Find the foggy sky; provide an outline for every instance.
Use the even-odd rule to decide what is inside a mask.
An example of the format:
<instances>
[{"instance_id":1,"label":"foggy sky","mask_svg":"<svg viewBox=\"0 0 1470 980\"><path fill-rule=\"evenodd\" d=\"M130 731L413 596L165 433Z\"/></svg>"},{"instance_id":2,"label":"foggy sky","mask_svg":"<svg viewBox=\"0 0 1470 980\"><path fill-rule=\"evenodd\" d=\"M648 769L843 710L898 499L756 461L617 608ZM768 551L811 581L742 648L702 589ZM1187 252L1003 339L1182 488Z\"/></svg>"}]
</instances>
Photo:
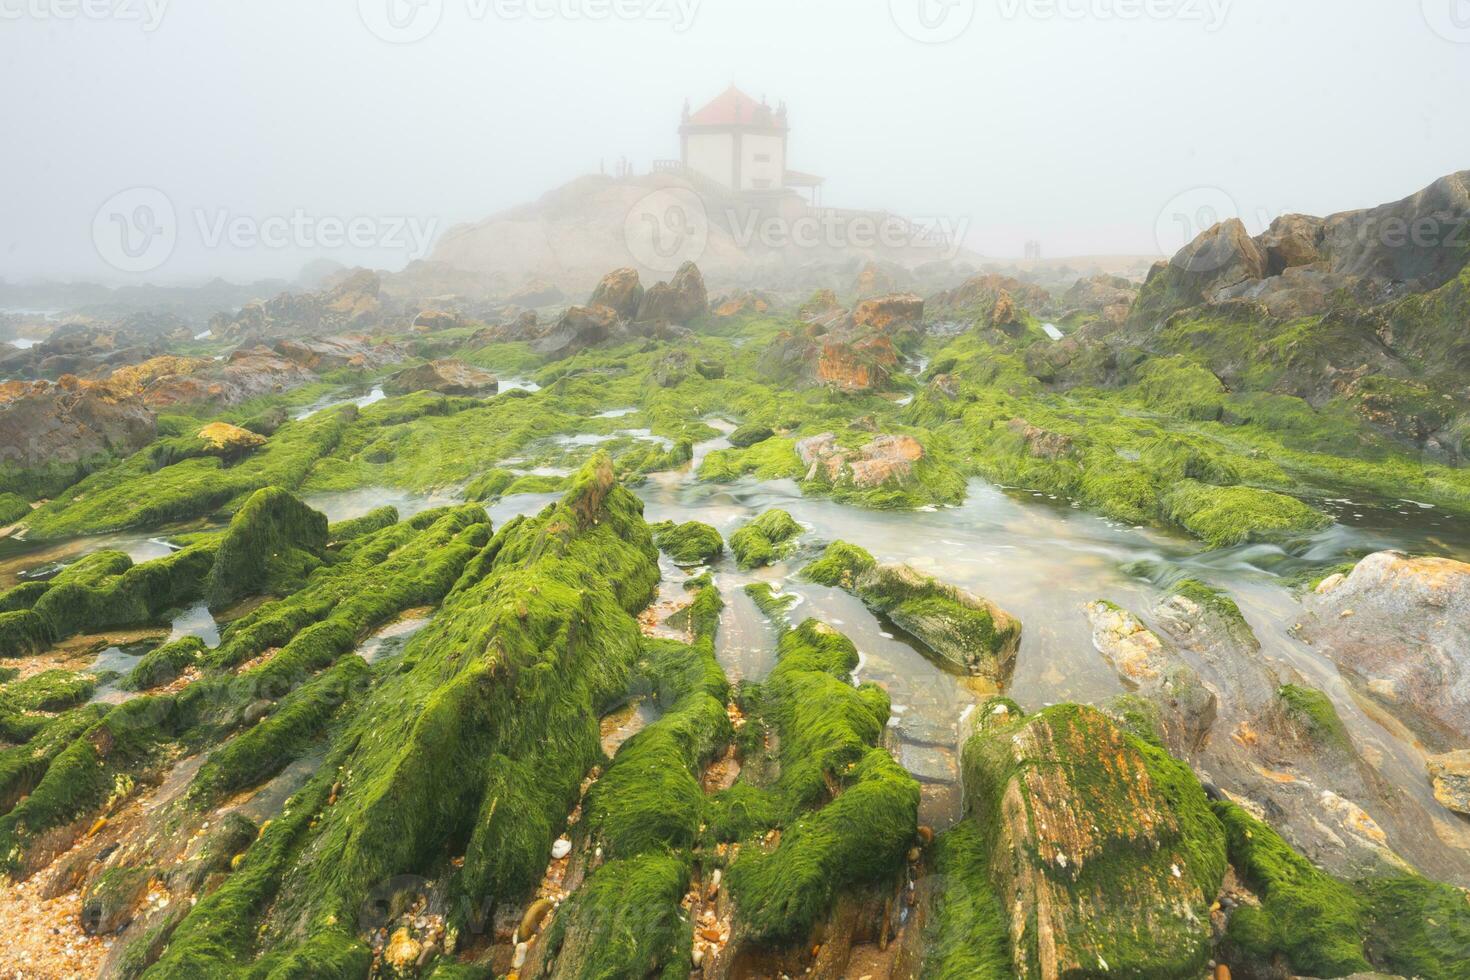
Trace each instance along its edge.
<instances>
[{"instance_id":1,"label":"foggy sky","mask_svg":"<svg viewBox=\"0 0 1470 980\"><path fill-rule=\"evenodd\" d=\"M292 276L313 257L400 268L414 245L405 227L397 248L321 246L319 230L290 232L283 246L205 240L235 218L258 230L267 219L369 221L371 242L386 235L383 219L408 219L433 232L531 200L566 180L626 157L643 173L653 159L677 157L679 109L687 96L697 107L730 84L790 106L790 167L827 176L825 203L966 221L969 246L992 256L1018 256L1027 238L1041 241L1046 256L1160 252L1158 227L1174 201L1228 200L1254 230L1287 210L1321 214L1398 199L1445 173L1470 167L1470 0L944 0L754 0L416 0L438 25L419 41L392 44L380 38L387 0L0 0L0 279L84 278L115 282ZM134 187L157 188L178 212L177 244L163 267L132 277L105 263L93 243L93 217L111 196ZM925 1L941 35L974 16L953 40L923 44L900 29Z\"/></svg>"}]
</instances>

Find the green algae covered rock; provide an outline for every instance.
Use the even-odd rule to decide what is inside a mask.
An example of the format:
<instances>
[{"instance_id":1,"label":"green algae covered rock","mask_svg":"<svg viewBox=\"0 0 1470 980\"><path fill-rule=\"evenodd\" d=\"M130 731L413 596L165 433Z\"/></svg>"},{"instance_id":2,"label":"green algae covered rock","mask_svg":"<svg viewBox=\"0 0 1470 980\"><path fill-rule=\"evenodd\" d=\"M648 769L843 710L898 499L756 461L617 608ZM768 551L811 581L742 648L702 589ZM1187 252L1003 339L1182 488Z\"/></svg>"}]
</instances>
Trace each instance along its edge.
<instances>
[{"instance_id":1,"label":"green algae covered rock","mask_svg":"<svg viewBox=\"0 0 1470 980\"><path fill-rule=\"evenodd\" d=\"M802 528L786 511L777 509L765 512L735 532L730 539L730 547L741 567L750 568L768 565L784 557L796 537L802 533Z\"/></svg>"},{"instance_id":2,"label":"green algae covered rock","mask_svg":"<svg viewBox=\"0 0 1470 980\"><path fill-rule=\"evenodd\" d=\"M1276 540L1286 536L1304 534L1324 528L1331 523L1330 518L1299 500L1276 492L1245 486L1218 487L1191 480L1182 480L1164 495L1163 506L1169 519L1213 547L1223 547L1256 540Z\"/></svg>"},{"instance_id":3,"label":"green algae covered rock","mask_svg":"<svg viewBox=\"0 0 1470 980\"><path fill-rule=\"evenodd\" d=\"M727 879L736 910L736 930L742 941L764 943L806 938L842 893L887 879L902 867L905 853L915 840L919 785L880 744L891 709L885 691L869 682L854 688L849 677L857 664L857 650L849 639L826 624L809 619L781 636L776 667L758 690L746 693L757 724L779 736L779 778L768 789L750 785L743 770L740 781L717 798L710 822L717 836L735 840L779 825L784 829L776 848L746 847L731 867Z\"/></svg>"},{"instance_id":4,"label":"green algae covered rock","mask_svg":"<svg viewBox=\"0 0 1470 980\"><path fill-rule=\"evenodd\" d=\"M318 565L328 543L328 523L325 515L307 506L289 492L277 487L268 487L255 492L238 511L220 540L214 565L209 576L207 596L210 608L220 608L245 595L274 590L288 590Z\"/></svg>"},{"instance_id":5,"label":"green algae covered rock","mask_svg":"<svg viewBox=\"0 0 1470 980\"><path fill-rule=\"evenodd\" d=\"M1212 805L1227 837L1231 864L1262 899L1260 906L1241 907L1231 915L1225 940L1226 955L1240 961L1268 963L1278 955L1286 957L1295 972L1318 977L1338 977L1371 969L1363 951L1362 902L1353 889L1316 868L1287 844L1275 831L1233 803L1219 800Z\"/></svg>"},{"instance_id":6,"label":"green algae covered rock","mask_svg":"<svg viewBox=\"0 0 1470 980\"><path fill-rule=\"evenodd\" d=\"M684 976L690 971L691 930L680 914L680 903L688 890L693 863L692 850L700 834L705 798L699 779L704 767L730 740L733 728L725 710L730 685L713 652L714 624L705 623L692 644L646 638L638 672L648 681L663 714L621 745L611 764L587 797L584 846L601 848L608 861L595 870L555 919L544 941L555 961L554 976ZM603 927L609 920L629 925L609 936ZM713 587L705 584L696 599L719 596Z\"/></svg>"},{"instance_id":7,"label":"green algae covered rock","mask_svg":"<svg viewBox=\"0 0 1470 980\"><path fill-rule=\"evenodd\" d=\"M11 492L0 492L0 526L12 524L22 519L31 513L31 507L25 498Z\"/></svg>"},{"instance_id":8,"label":"green algae covered rock","mask_svg":"<svg viewBox=\"0 0 1470 980\"><path fill-rule=\"evenodd\" d=\"M743 449L764 441L772 437L775 433L770 426L757 423L747 423L738 427L728 435L728 440L731 446Z\"/></svg>"},{"instance_id":9,"label":"green algae covered rock","mask_svg":"<svg viewBox=\"0 0 1470 980\"><path fill-rule=\"evenodd\" d=\"M858 575L854 590L868 607L888 617L894 624L917 639L953 668L978 676L987 677L1003 688L1013 673L1021 632L1021 623L985 598L939 581L907 565L875 565Z\"/></svg>"},{"instance_id":10,"label":"green algae covered rock","mask_svg":"<svg viewBox=\"0 0 1470 980\"><path fill-rule=\"evenodd\" d=\"M74 635L111 629L156 624L164 614L198 600L213 562L217 545L214 540L203 540L166 556L135 565L126 554L116 551L96 552L70 565L45 585L45 590L33 590L31 607L0 613L0 657L14 657L36 652L55 642Z\"/></svg>"},{"instance_id":11,"label":"green algae covered rock","mask_svg":"<svg viewBox=\"0 0 1470 980\"><path fill-rule=\"evenodd\" d=\"M720 555L724 547L724 541L718 531L710 525L695 521L677 525L669 521L654 527L654 540L659 549L669 556L674 563L681 566L695 566L708 563Z\"/></svg>"},{"instance_id":12,"label":"green algae covered rock","mask_svg":"<svg viewBox=\"0 0 1470 980\"><path fill-rule=\"evenodd\" d=\"M327 538L330 545L337 546L398 523L399 513L395 507L386 505L373 509L363 516L329 524Z\"/></svg>"},{"instance_id":13,"label":"green algae covered rock","mask_svg":"<svg viewBox=\"0 0 1470 980\"><path fill-rule=\"evenodd\" d=\"M858 578L877 564L872 555L860 547L841 541L833 541L824 551L820 557L803 568L800 575L819 584L853 590Z\"/></svg>"},{"instance_id":14,"label":"green algae covered rock","mask_svg":"<svg viewBox=\"0 0 1470 980\"><path fill-rule=\"evenodd\" d=\"M1059 705L1025 718L1007 702L993 702L980 710L981 728L964 747L964 775L970 821L985 835L987 847L974 859L987 862L988 879L1007 916L1012 968L1019 977L1093 976L1178 977L1202 975L1211 954L1210 910L1226 869L1225 837L1194 774L1162 750L1122 731L1103 714L1087 706Z\"/></svg>"}]
</instances>

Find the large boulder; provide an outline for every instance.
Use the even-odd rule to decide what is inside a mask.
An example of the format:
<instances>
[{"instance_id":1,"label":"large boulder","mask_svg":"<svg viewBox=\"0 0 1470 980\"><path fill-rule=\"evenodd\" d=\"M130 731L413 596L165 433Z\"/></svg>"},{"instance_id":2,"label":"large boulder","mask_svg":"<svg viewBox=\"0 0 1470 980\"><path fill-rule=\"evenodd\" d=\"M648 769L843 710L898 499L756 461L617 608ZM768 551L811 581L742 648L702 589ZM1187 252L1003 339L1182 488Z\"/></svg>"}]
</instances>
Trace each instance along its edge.
<instances>
[{"instance_id":1,"label":"large boulder","mask_svg":"<svg viewBox=\"0 0 1470 980\"><path fill-rule=\"evenodd\" d=\"M447 395L481 397L495 394L498 390L498 380L493 373L455 359L440 359L413 366L396 373L382 383L385 394L400 395L418 391L431 391Z\"/></svg>"},{"instance_id":2,"label":"large boulder","mask_svg":"<svg viewBox=\"0 0 1470 980\"><path fill-rule=\"evenodd\" d=\"M924 308L924 300L915 293L890 293L861 301L852 311L853 324L860 328L865 327L889 333L896 333L902 330L916 330L922 327Z\"/></svg>"},{"instance_id":3,"label":"large boulder","mask_svg":"<svg viewBox=\"0 0 1470 980\"><path fill-rule=\"evenodd\" d=\"M640 322L665 322L677 324L686 324L691 320L708 312L708 300L706 288L700 271L694 263L685 261L670 281L657 283L645 292L639 305L636 320Z\"/></svg>"},{"instance_id":4,"label":"large boulder","mask_svg":"<svg viewBox=\"0 0 1470 980\"><path fill-rule=\"evenodd\" d=\"M930 308L940 312L991 317L1002 293L1012 302L1028 309L1039 309L1051 303L1051 295L1040 287L1009 277L990 273L972 276L957 287L932 295L926 303Z\"/></svg>"},{"instance_id":5,"label":"large boulder","mask_svg":"<svg viewBox=\"0 0 1470 980\"><path fill-rule=\"evenodd\" d=\"M1216 302L1239 294L1240 289L1266 277L1268 265L1266 253L1248 233L1243 223L1236 217L1207 228L1167 262L1157 263L1151 270L1132 314L1134 318L1154 322L1181 308Z\"/></svg>"},{"instance_id":6,"label":"large boulder","mask_svg":"<svg viewBox=\"0 0 1470 980\"><path fill-rule=\"evenodd\" d=\"M550 329L541 334L532 344L533 350L539 354L554 358L564 358L607 341L619 324L616 310L605 306L572 306L567 309Z\"/></svg>"},{"instance_id":7,"label":"large boulder","mask_svg":"<svg viewBox=\"0 0 1470 980\"><path fill-rule=\"evenodd\" d=\"M86 382L68 375L55 382L0 382L0 465L26 469L52 465L69 466L105 454L124 455L134 452L156 436L156 417L136 394L101 383Z\"/></svg>"},{"instance_id":8,"label":"large boulder","mask_svg":"<svg viewBox=\"0 0 1470 980\"><path fill-rule=\"evenodd\" d=\"M892 293L906 285L913 278L905 269L893 263L882 263L870 261L862 267L853 285L853 292L860 299Z\"/></svg>"},{"instance_id":9,"label":"large boulder","mask_svg":"<svg viewBox=\"0 0 1470 980\"><path fill-rule=\"evenodd\" d=\"M1470 564L1436 557L1414 558L1395 552L1379 552L1362 559L1347 576L1335 575L1323 581L1306 602L1312 615L1303 627L1303 636L1335 662L1345 678L1365 695L1383 706L1411 729L1430 749L1441 752L1470 747Z\"/></svg>"},{"instance_id":10,"label":"large boulder","mask_svg":"<svg viewBox=\"0 0 1470 980\"><path fill-rule=\"evenodd\" d=\"M1325 222L1320 218L1297 214L1288 214L1275 219L1266 231L1255 239L1265 254L1267 262L1267 274L1273 276L1279 275L1289 268L1312 265L1321 259L1320 246L1322 241Z\"/></svg>"},{"instance_id":11,"label":"large boulder","mask_svg":"<svg viewBox=\"0 0 1470 980\"><path fill-rule=\"evenodd\" d=\"M1158 749L1126 733L1094 708L1062 704L1025 719L1007 702L993 702L976 712L982 727L964 746L964 773L969 816L988 845L975 867L959 870L989 878L1006 922L1011 965L1018 977L1202 977L1211 953L1211 908L1226 871L1225 838L1201 786L1190 771Z\"/></svg>"},{"instance_id":12,"label":"large boulder","mask_svg":"<svg viewBox=\"0 0 1470 980\"><path fill-rule=\"evenodd\" d=\"M603 306L614 310L622 319L631 320L637 316L645 291L636 268L626 267L611 271L604 276L595 288L589 301L590 306Z\"/></svg>"}]
</instances>

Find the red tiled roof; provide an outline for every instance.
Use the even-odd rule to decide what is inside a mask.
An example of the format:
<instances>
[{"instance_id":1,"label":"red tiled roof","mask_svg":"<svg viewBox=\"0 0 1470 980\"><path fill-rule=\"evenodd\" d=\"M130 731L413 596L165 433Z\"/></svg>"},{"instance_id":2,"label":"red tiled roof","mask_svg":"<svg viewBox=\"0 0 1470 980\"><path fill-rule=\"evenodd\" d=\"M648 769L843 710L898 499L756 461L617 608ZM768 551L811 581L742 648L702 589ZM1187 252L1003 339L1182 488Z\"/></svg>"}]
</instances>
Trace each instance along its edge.
<instances>
[{"instance_id":1,"label":"red tiled roof","mask_svg":"<svg viewBox=\"0 0 1470 980\"><path fill-rule=\"evenodd\" d=\"M771 107L760 103L731 85L727 90L710 102L690 115L686 123L692 125L709 126L758 125L777 127L784 125Z\"/></svg>"}]
</instances>

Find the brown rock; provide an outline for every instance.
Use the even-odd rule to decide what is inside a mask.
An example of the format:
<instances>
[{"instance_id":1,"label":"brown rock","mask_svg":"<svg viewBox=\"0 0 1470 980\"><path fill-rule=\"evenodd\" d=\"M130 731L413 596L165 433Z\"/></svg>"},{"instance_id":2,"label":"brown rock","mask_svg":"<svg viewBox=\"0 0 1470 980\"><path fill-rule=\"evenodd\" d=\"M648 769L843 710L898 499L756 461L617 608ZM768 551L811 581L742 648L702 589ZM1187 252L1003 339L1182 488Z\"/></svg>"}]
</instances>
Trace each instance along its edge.
<instances>
[{"instance_id":1,"label":"brown rock","mask_svg":"<svg viewBox=\"0 0 1470 980\"><path fill-rule=\"evenodd\" d=\"M642 322L664 322L683 324L708 312L708 298L703 278L697 266L692 262L684 262L670 281L657 283L644 293L635 320Z\"/></svg>"},{"instance_id":2,"label":"brown rock","mask_svg":"<svg viewBox=\"0 0 1470 980\"><path fill-rule=\"evenodd\" d=\"M1324 219L1298 214L1282 215L1274 220L1268 230L1256 238L1256 242L1264 252L1267 260L1267 274L1273 276L1282 274L1288 268L1310 265L1319 261L1321 257L1318 247L1323 235Z\"/></svg>"},{"instance_id":3,"label":"brown rock","mask_svg":"<svg viewBox=\"0 0 1470 980\"><path fill-rule=\"evenodd\" d=\"M1395 552L1379 552L1362 559L1344 579L1326 581L1306 601L1312 616L1303 626L1303 636L1335 661L1341 673L1361 692L1380 703L1415 732L1432 751L1449 751L1470 744L1470 565L1445 558L1411 558Z\"/></svg>"},{"instance_id":4,"label":"brown rock","mask_svg":"<svg viewBox=\"0 0 1470 980\"><path fill-rule=\"evenodd\" d=\"M415 332L427 333L456 328L464 325L465 321L463 316L457 312L430 309L422 311L416 316L412 324L412 328Z\"/></svg>"},{"instance_id":5,"label":"brown rock","mask_svg":"<svg viewBox=\"0 0 1470 980\"><path fill-rule=\"evenodd\" d=\"M629 267L625 267L608 272L595 288L589 301L589 306L603 306L614 310L621 319L630 320L636 317L645 292L636 269Z\"/></svg>"},{"instance_id":6,"label":"brown rock","mask_svg":"<svg viewBox=\"0 0 1470 980\"><path fill-rule=\"evenodd\" d=\"M222 456L233 457L241 455L266 443L266 438L252 431L223 422L213 422L206 425L197 433L197 437L204 441L214 453Z\"/></svg>"},{"instance_id":7,"label":"brown rock","mask_svg":"<svg viewBox=\"0 0 1470 980\"><path fill-rule=\"evenodd\" d=\"M498 391L498 380L493 373L454 359L440 359L413 366L398 372L383 382L383 389L386 394L398 395L427 390L447 395L476 397L492 395Z\"/></svg>"},{"instance_id":8,"label":"brown rock","mask_svg":"<svg viewBox=\"0 0 1470 980\"><path fill-rule=\"evenodd\" d=\"M603 306L572 306L566 310L553 326L533 342L533 348L537 353L555 358L572 356L580 351L604 342L610 337L618 322L616 310Z\"/></svg>"},{"instance_id":9,"label":"brown rock","mask_svg":"<svg viewBox=\"0 0 1470 980\"><path fill-rule=\"evenodd\" d=\"M1445 808L1470 817L1470 750L1460 750L1455 752L1427 758L1427 766L1433 785L1435 797Z\"/></svg>"},{"instance_id":10,"label":"brown rock","mask_svg":"<svg viewBox=\"0 0 1470 980\"><path fill-rule=\"evenodd\" d=\"M918 295L911 293L895 293L864 300L857 305L852 314L854 326L871 328L882 331L890 331L900 327L917 328L923 324L924 302Z\"/></svg>"},{"instance_id":11,"label":"brown rock","mask_svg":"<svg viewBox=\"0 0 1470 980\"><path fill-rule=\"evenodd\" d=\"M0 462L27 469L47 464L71 465L100 454L126 455L149 443L157 433L154 415L136 394L114 388L107 383L85 382L67 374L55 382L0 382Z\"/></svg>"},{"instance_id":12,"label":"brown rock","mask_svg":"<svg viewBox=\"0 0 1470 980\"><path fill-rule=\"evenodd\" d=\"M729 318L742 315L755 315L767 313L775 305L765 294L754 290L740 290L716 301L714 305L714 315L720 318Z\"/></svg>"},{"instance_id":13,"label":"brown rock","mask_svg":"<svg viewBox=\"0 0 1470 980\"><path fill-rule=\"evenodd\" d=\"M806 479L821 478L831 483L849 482L856 487L871 488L890 482L904 482L911 476L913 464L923 457L924 452L920 443L909 435L881 435L855 451L839 448L832 432L800 440L796 446L797 455L808 468Z\"/></svg>"}]
</instances>

